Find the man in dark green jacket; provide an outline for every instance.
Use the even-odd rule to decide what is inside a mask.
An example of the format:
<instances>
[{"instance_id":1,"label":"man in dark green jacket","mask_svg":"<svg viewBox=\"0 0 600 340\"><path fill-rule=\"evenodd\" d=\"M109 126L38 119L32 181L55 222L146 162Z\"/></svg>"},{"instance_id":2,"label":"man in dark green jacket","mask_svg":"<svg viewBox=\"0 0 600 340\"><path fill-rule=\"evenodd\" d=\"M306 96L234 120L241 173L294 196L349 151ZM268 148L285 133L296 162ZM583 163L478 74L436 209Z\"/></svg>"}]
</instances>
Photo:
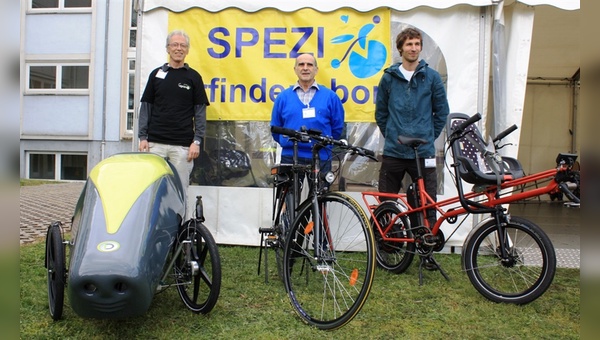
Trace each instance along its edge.
<instances>
[{"instance_id":1,"label":"man in dark green jacket","mask_svg":"<svg viewBox=\"0 0 600 340\"><path fill-rule=\"evenodd\" d=\"M379 175L379 192L396 193L400 192L403 176L408 172L414 182L417 178L417 171L414 152L409 146L403 145L398 142L398 135L422 138L429 142L418 147L419 156L422 160L421 166L424 171L425 184L427 193L436 201L437 191L437 180L435 164L435 150L434 141L440 134L445 125L449 107L443 82L438 72L430 68L424 60L419 60L419 56L422 49L422 34L414 28L407 28L397 35L396 46L402 58L401 62L393 65L385 70L379 84L376 102L375 119L380 130L385 139L383 154L383 159ZM428 211L428 217L431 228L435 220L435 210Z\"/></svg>"}]
</instances>

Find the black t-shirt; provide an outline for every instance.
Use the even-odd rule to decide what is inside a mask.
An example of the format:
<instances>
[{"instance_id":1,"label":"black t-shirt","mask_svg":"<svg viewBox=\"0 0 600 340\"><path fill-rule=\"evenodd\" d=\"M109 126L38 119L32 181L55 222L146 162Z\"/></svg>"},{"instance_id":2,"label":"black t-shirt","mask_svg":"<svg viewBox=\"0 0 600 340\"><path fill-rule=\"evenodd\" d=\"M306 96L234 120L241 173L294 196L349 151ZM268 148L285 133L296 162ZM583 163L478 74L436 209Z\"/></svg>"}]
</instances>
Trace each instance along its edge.
<instances>
[{"instance_id":1,"label":"black t-shirt","mask_svg":"<svg viewBox=\"0 0 600 340\"><path fill-rule=\"evenodd\" d=\"M192 142L194 137L194 106L203 104L209 105L202 78L199 73L186 65L184 67L175 69L170 67L164 66L157 68L150 73L146 87L140 101L152 104L152 110L148 119L148 141L173 145L189 146Z\"/></svg>"}]
</instances>

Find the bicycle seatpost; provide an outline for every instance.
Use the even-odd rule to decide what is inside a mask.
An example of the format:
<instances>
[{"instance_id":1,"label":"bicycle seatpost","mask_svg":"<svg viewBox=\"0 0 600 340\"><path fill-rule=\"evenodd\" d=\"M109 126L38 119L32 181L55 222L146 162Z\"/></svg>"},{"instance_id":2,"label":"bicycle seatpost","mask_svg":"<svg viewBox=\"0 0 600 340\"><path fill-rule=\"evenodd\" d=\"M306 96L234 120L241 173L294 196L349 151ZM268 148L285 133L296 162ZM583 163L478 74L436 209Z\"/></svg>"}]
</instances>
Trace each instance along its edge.
<instances>
[{"instance_id":1,"label":"bicycle seatpost","mask_svg":"<svg viewBox=\"0 0 600 340\"><path fill-rule=\"evenodd\" d=\"M404 136L398 136L398 141L399 143L410 147L414 150L417 169L418 178L423 178L421 165L420 163L420 159L418 151L418 147L423 144L427 144L429 142L426 140L421 138L417 138Z\"/></svg>"}]
</instances>

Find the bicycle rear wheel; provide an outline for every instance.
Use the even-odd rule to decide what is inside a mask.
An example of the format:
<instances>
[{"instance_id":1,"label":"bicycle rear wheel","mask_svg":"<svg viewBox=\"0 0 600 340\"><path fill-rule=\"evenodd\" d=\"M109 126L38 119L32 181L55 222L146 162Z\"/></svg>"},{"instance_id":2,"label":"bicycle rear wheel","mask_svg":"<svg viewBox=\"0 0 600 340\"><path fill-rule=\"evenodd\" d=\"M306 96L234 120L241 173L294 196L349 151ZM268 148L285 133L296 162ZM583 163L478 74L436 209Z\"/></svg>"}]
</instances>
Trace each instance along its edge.
<instances>
[{"instance_id":1,"label":"bicycle rear wheel","mask_svg":"<svg viewBox=\"0 0 600 340\"><path fill-rule=\"evenodd\" d=\"M62 316L63 311L66 269L66 256L59 223L53 223L48 227L46 239L46 251L45 266L47 269L47 282L49 309L52 320L59 320Z\"/></svg>"},{"instance_id":2,"label":"bicycle rear wheel","mask_svg":"<svg viewBox=\"0 0 600 340\"><path fill-rule=\"evenodd\" d=\"M382 268L393 273L398 274L402 273L407 270L413 260L415 253L415 242L392 242L383 240L379 231L375 231L376 249L376 254L377 264ZM412 238L413 236L407 216L397 217L401 210L397 202L384 202L378 206L374 212L374 216L380 227L384 230L389 227L392 222L393 224L385 236L396 238ZM371 225L375 226L373 219L370 219Z\"/></svg>"},{"instance_id":3,"label":"bicycle rear wheel","mask_svg":"<svg viewBox=\"0 0 600 340\"><path fill-rule=\"evenodd\" d=\"M286 242L284 257L284 282L292 306L304 322L320 329L329 330L341 327L353 319L364 305L373 283L375 265L375 249L372 230L364 211L354 199L342 193L328 193L318 197L320 219L322 231L313 230L312 202L306 201L299 209ZM321 235L323 254L315 258L315 235L318 231Z\"/></svg>"},{"instance_id":4,"label":"bicycle rear wheel","mask_svg":"<svg viewBox=\"0 0 600 340\"><path fill-rule=\"evenodd\" d=\"M174 268L174 272L178 291L181 299L187 308L196 313L206 314L214 308L220 293L221 277L221 268L219 255L217 245L209 230L200 222L192 219L186 222L178 236L178 244L185 243L181 252L177 256Z\"/></svg>"},{"instance_id":5,"label":"bicycle rear wheel","mask_svg":"<svg viewBox=\"0 0 600 340\"><path fill-rule=\"evenodd\" d=\"M512 217L504 229L504 233L500 235L495 220L491 220L473 232L465 244L463 252L463 266L473 286L485 297L492 301L519 304L525 304L533 301L542 295L550 285L556 272L556 261L554 248L548 236L535 224L525 219L517 217ZM500 236L504 238L504 248L508 256L502 259Z\"/></svg>"}]
</instances>

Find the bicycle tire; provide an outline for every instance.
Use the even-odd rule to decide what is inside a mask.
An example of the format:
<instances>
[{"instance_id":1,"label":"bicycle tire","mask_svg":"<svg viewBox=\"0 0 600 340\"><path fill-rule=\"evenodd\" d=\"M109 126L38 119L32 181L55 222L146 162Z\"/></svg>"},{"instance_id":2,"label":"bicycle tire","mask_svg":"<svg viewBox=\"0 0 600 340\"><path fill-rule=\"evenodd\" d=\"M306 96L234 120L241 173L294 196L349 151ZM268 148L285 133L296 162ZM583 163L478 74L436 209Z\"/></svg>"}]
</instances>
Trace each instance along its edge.
<instances>
[{"instance_id":1,"label":"bicycle tire","mask_svg":"<svg viewBox=\"0 0 600 340\"><path fill-rule=\"evenodd\" d=\"M50 314L53 320L58 320L62 317L64 302L65 279L66 271L65 264L66 262L64 244L63 246L61 230L58 225L53 224L48 227L46 239L46 256L47 282L49 309Z\"/></svg>"},{"instance_id":2,"label":"bicycle tire","mask_svg":"<svg viewBox=\"0 0 600 340\"><path fill-rule=\"evenodd\" d=\"M375 230L376 252L376 258L378 266L387 271L397 274L405 272L412 263L415 253L416 246L414 242L398 242L384 241L378 230ZM398 202L384 202L377 207L373 214L383 231L394 220L394 224L386 235L387 237L406 238L413 238L413 234L410 228L409 220L407 216L397 217L401 210L398 206ZM371 217L370 222L374 229L376 229L375 221Z\"/></svg>"},{"instance_id":3,"label":"bicycle tire","mask_svg":"<svg viewBox=\"0 0 600 340\"><path fill-rule=\"evenodd\" d=\"M556 269L556 260L554 248L549 238L540 227L528 220L517 217L512 217L504 228L510 244L507 248L510 257L503 261L499 255L498 238L498 230L495 220L490 220L473 232L466 242L463 257L463 266L471 282L478 292L488 299L495 302L518 304L520 305L530 303L542 295L549 287L554 277Z\"/></svg>"},{"instance_id":4,"label":"bicycle tire","mask_svg":"<svg viewBox=\"0 0 600 340\"><path fill-rule=\"evenodd\" d=\"M293 190L291 188L288 184L287 187L281 188L277 203L277 211L274 223L274 228L277 239L274 249L277 269L278 275L281 280L283 280L283 262L285 242L288 232L291 227L293 221L292 218L293 214L292 213L293 208L292 199ZM292 206L292 210L288 209Z\"/></svg>"},{"instance_id":5,"label":"bicycle tire","mask_svg":"<svg viewBox=\"0 0 600 340\"><path fill-rule=\"evenodd\" d=\"M178 236L178 244L187 241L191 241L191 247L186 249L185 245L181 253L179 253L176 259L174 269L175 278L179 295L185 306L193 312L205 314L211 311L216 304L220 293L221 281L221 269L220 258L217 245L209 230L199 221L192 219L185 223L181 231ZM190 261L187 260L186 250L189 250Z\"/></svg>"},{"instance_id":6,"label":"bicycle tire","mask_svg":"<svg viewBox=\"0 0 600 340\"><path fill-rule=\"evenodd\" d=\"M368 297L373 281L376 263L373 232L363 209L353 198L338 192L331 192L318 196L318 202L321 216L326 215L326 219L321 218L324 228L324 236L325 257L316 260L313 253L315 231L311 231L312 219L312 202L308 199L299 208L286 243L284 255L284 281L290 302L298 316L307 324L323 330L331 330L341 327L349 322L358 314Z\"/></svg>"}]
</instances>

